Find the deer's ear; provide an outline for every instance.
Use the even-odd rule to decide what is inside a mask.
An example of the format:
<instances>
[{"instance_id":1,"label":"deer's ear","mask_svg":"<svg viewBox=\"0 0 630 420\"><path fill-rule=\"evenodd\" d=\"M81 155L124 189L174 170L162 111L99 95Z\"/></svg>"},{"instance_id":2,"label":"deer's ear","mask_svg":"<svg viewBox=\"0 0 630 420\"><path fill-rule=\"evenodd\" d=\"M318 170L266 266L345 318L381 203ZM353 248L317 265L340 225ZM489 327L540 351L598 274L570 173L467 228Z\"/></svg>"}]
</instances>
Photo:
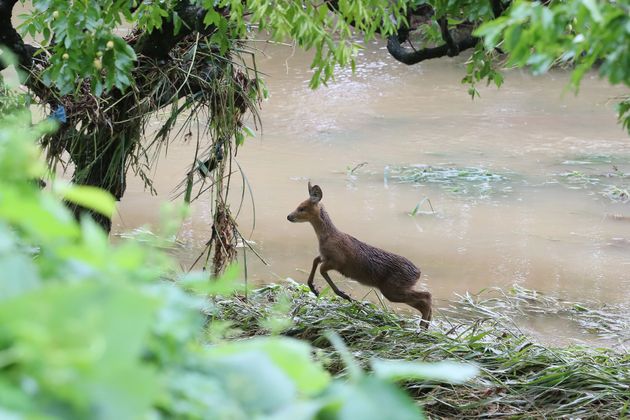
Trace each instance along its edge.
<instances>
[{"instance_id":1,"label":"deer's ear","mask_svg":"<svg viewBox=\"0 0 630 420\"><path fill-rule=\"evenodd\" d=\"M308 181L308 190L309 196L311 195L312 187L311 183L312 182Z\"/></svg>"},{"instance_id":2,"label":"deer's ear","mask_svg":"<svg viewBox=\"0 0 630 420\"><path fill-rule=\"evenodd\" d=\"M309 188L310 201L314 203L317 203L322 199L323 195L321 188L317 185L316 185Z\"/></svg>"}]
</instances>

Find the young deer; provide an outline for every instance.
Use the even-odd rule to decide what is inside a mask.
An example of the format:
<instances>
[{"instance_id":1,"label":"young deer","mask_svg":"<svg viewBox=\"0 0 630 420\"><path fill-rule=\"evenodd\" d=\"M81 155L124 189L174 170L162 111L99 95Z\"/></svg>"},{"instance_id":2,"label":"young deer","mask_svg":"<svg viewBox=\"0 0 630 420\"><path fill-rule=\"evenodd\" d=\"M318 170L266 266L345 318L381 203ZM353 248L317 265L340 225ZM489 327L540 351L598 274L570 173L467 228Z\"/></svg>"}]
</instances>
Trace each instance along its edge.
<instances>
[{"instance_id":1,"label":"young deer","mask_svg":"<svg viewBox=\"0 0 630 420\"><path fill-rule=\"evenodd\" d=\"M335 285L327 272L334 270L365 285L378 288L387 299L393 302L400 302L408 304L422 313L423 325L426 329L432 316L431 294L426 291L417 291L413 289L421 274L418 268L406 258L369 245L337 229L332 222L321 201L323 194L319 186L308 183L309 198L301 203L287 218L291 222L310 222L318 238L320 255L315 258L308 279L308 286L315 295L319 294L314 285L315 270L320 263L320 273L338 296L348 300L353 300Z\"/></svg>"}]
</instances>

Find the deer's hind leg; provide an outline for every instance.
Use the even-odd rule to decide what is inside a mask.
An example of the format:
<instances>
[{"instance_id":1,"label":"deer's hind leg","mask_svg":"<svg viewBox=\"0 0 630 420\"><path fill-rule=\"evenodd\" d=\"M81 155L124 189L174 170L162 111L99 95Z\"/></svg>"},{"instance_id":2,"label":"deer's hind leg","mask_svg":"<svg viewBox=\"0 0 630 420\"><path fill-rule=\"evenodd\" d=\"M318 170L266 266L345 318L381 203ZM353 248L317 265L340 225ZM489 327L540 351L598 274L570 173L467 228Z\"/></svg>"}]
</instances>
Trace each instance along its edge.
<instances>
[{"instance_id":1,"label":"deer's hind leg","mask_svg":"<svg viewBox=\"0 0 630 420\"><path fill-rule=\"evenodd\" d=\"M331 287L335 294L349 301L352 301L352 298L338 288L327 273L331 268L325 261L320 267L320 273Z\"/></svg>"},{"instance_id":2,"label":"deer's hind leg","mask_svg":"<svg viewBox=\"0 0 630 420\"><path fill-rule=\"evenodd\" d=\"M427 328L432 318L432 302L431 293L427 291L417 291L413 289L413 285L402 285L394 281L390 280L386 282L379 288L385 297L392 302L399 303L404 303L418 310L422 315L422 327Z\"/></svg>"}]
</instances>

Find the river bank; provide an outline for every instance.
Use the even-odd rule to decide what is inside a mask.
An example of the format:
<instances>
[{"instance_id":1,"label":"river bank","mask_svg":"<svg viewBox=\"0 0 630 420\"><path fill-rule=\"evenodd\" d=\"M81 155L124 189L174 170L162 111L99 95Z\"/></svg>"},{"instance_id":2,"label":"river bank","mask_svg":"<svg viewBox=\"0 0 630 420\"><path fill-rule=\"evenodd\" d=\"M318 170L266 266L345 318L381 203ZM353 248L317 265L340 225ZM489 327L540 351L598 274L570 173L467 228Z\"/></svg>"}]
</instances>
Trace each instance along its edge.
<instances>
[{"instance_id":1,"label":"river bank","mask_svg":"<svg viewBox=\"0 0 630 420\"><path fill-rule=\"evenodd\" d=\"M407 381L403 385L430 417L441 418L488 417L535 418L622 418L628 414L628 399L630 395L630 356L626 346L630 339L628 323L623 314L616 314L613 308L595 308L560 300L518 287L509 290L491 289L476 295L463 295L439 311L428 331L420 330L418 317L402 315L375 304L363 302L348 303L328 294L319 298L312 296L306 286L291 282L285 285L269 285L240 297L215 300L215 310L208 315L214 322L223 321L223 333L232 340L260 335L279 334L307 341L317 349L316 357L333 375L345 376L344 365L325 337L326 331L333 330L341 336L356 359L366 368L372 358L400 359L419 361L453 360L475 364L481 373L473 380L459 386L427 382ZM561 347L545 345L524 331L514 320L523 316L540 318L546 316L565 319L575 327L607 338L614 348L599 348L576 344Z\"/></svg>"}]
</instances>

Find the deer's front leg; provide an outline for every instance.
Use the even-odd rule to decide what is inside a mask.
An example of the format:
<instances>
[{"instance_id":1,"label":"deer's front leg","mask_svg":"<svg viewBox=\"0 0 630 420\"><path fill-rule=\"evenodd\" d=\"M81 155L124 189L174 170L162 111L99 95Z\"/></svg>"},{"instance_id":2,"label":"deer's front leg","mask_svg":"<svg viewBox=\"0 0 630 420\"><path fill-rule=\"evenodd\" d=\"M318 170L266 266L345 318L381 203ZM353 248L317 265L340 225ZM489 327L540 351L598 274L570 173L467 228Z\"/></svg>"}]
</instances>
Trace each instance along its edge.
<instances>
[{"instance_id":1,"label":"deer's front leg","mask_svg":"<svg viewBox=\"0 0 630 420\"><path fill-rule=\"evenodd\" d=\"M315 272L317 268L321 261L321 257L317 256L313 261L312 269L311 270L307 283L309 287L313 294L314 294L319 297L319 293L317 290L314 285L314 280Z\"/></svg>"},{"instance_id":2,"label":"deer's front leg","mask_svg":"<svg viewBox=\"0 0 630 420\"><path fill-rule=\"evenodd\" d=\"M352 298L339 289L334 283L330 277L327 272L330 268L324 262L320 268L320 272L321 274L330 286L334 292L334 293L343 298L349 301L352 301Z\"/></svg>"}]
</instances>

